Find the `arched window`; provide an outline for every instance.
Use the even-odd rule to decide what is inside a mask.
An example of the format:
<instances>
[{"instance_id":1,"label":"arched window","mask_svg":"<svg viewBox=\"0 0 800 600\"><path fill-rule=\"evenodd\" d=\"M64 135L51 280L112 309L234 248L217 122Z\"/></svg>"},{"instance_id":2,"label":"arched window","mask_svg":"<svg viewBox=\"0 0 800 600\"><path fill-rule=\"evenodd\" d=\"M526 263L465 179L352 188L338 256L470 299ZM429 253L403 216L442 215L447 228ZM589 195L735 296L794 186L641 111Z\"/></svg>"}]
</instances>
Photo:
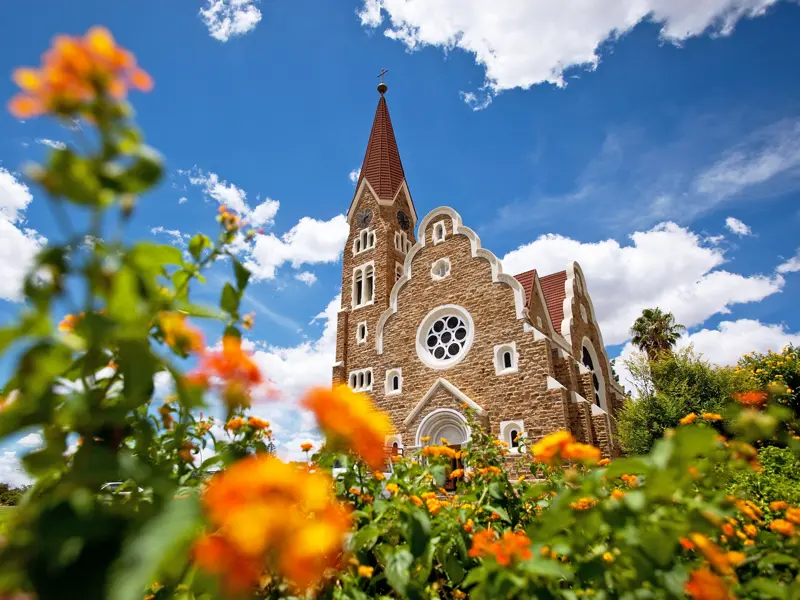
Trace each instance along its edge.
<instances>
[{"instance_id":1,"label":"arched window","mask_svg":"<svg viewBox=\"0 0 800 600\"><path fill-rule=\"evenodd\" d=\"M506 442L509 445L511 453L515 454L525 451L523 440L525 436L524 421L520 419L516 420L504 421L500 422L500 434L499 439Z\"/></svg>"},{"instance_id":2,"label":"arched window","mask_svg":"<svg viewBox=\"0 0 800 600\"><path fill-rule=\"evenodd\" d=\"M355 391L372 391L372 371L371 367L366 369L357 370L351 372L349 378L349 386Z\"/></svg>"},{"instance_id":3,"label":"arched window","mask_svg":"<svg viewBox=\"0 0 800 600\"><path fill-rule=\"evenodd\" d=\"M443 279L449 275L451 271L451 267L450 262L448 258L443 258L438 260L433 263L431 269L431 273L432 279L437 280Z\"/></svg>"},{"instance_id":4,"label":"arched window","mask_svg":"<svg viewBox=\"0 0 800 600\"><path fill-rule=\"evenodd\" d=\"M356 271L354 278L354 285L353 302L355 306L360 306L363 302L363 272L359 270L360 271Z\"/></svg>"},{"instance_id":5,"label":"arched window","mask_svg":"<svg viewBox=\"0 0 800 600\"><path fill-rule=\"evenodd\" d=\"M397 375L392 376L391 388L394 392L395 391L399 390L400 383L399 382L399 376Z\"/></svg>"},{"instance_id":6,"label":"arched window","mask_svg":"<svg viewBox=\"0 0 800 600\"><path fill-rule=\"evenodd\" d=\"M392 454L393 456L397 456L399 453L399 446L398 442L393 442L391 448L392 446Z\"/></svg>"},{"instance_id":7,"label":"arched window","mask_svg":"<svg viewBox=\"0 0 800 600\"><path fill-rule=\"evenodd\" d=\"M360 343L365 343L367 336L367 321L362 321L364 322L360 322L357 328L357 343L362 344Z\"/></svg>"},{"instance_id":8,"label":"arched window","mask_svg":"<svg viewBox=\"0 0 800 600\"><path fill-rule=\"evenodd\" d=\"M502 344L494 347L494 362L497 375L506 375L518 372L518 360L516 350L516 342Z\"/></svg>"},{"instance_id":9,"label":"arched window","mask_svg":"<svg viewBox=\"0 0 800 600\"><path fill-rule=\"evenodd\" d=\"M518 435L518 431L514 429L513 428L510 432L510 444L512 448L518 448L519 446L519 440L517 439Z\"/></svg>"},{"instance_id":10,"label":"arched window","mask_svg":"<svg viewBox=\"0 0 800 600\"><path fill-rule=\"evenodd\" d=\"M398 368L387 370L385 382L385 395L394 395L402 393L402 370Z\"/></svg>"},{"instance_id":11,"label":"arched window","mask_svg":"<svg viewBox=\"0 0 800 600\"><path fill-rule=\"evenodd\" d=\"M370 262L353 269L353 294L352 305L354 309L372 303L374 298L374 269L373 262Z\"/></svg>"},{"instance_id":12,"label":"arched window","mask_svg":"<svg viewBox=\"0 0 800 600\"><path fill-rule=\"evenodd\" d=\"M505 351L503 354L503 359L504 369L508 369L512 367L512 355L510 351Z\"/></svg>"},{"instance_id":13,"label":"arched window","mask_svg":"<svg viewBox=\"0 0 800 600\"><path fill-rule=\"evenodd\" d=\"M365 293L364 291L365 302L370 302L373 300L374 288L374 270L372 265L368 265L365 270Z\"/></svg>"},{"instance_id":14,"label":"arched window","mask_svg":"<svg viewBox=\"0 0 800 600\"><path fill-rule=\"evenodd\" d=\"M594 362L591 354L586 345L584 345L582 349L582 363L591 371L592 375L593 386L595 391L595 403L599 406L601 406L601 401L602 389L598 375L595 369Z\"/></svg>"},{"instance_id":15,"label":"arched window","mask_svg":"<svg viewBox=\"0 0 800 600\"><path fill-rule=\"evenodd\" d=\"M433 239L434 245L444 241L446 234L446 230L444 222L440 221L434 225L433 235Z\"/></svg>"}]
</instances>

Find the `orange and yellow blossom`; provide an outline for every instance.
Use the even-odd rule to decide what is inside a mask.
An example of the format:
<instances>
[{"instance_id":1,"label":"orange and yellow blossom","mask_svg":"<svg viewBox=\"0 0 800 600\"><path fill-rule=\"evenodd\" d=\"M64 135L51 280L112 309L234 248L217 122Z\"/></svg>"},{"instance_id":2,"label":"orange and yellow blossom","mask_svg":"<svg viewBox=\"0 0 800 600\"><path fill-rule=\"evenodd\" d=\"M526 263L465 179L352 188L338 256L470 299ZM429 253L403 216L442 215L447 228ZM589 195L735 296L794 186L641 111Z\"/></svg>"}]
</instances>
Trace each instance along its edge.
<instances>
[{"instance_id":1,"label":"orange and yellow blossom","mask_svg":"<svg viewBox=\"0 0 800 600\"><path fill-rule=\"evenodd\" d=\"M357 571L360 577L368 578L372 577L374 571L374 567L363 565L359 565Z\"/></svg>"},{"instance_id":2,"label":"orange and yellow blossom","mask_svg":"<svg viewBox=\"0 0 800 600\"><path fill-rule=\"evenodd\" d=\"M716 413L710 413L706 412L701 415L704 420L716 421L720 421L722 420L722 416Z\"/></svg>"},{"instance_id":3,"label":"orange and yellow blossom","mask_svg":"<svg viewBox=\"0 0 800 600\"><path fill-rule=\"evenodd\" d=\"M790 522L796 525L800 525L800 507L788 507L785 513L785 519Z\"/></svg>"},{"instance_id":4,"label":"orange and yellow blossom","mask_svg":"<svg viewBox=\"0 0 800 600\"><path fill-rule=\"evenodd\" d=\"M531 541L523 532L516 532L506 531L499 540L493 530L482 530L473 536L472 545L468 553L470 557L477 558L493 557L500 566L508 566L514 558L522 561L532 558Z\"/></svg>"},{"instance_id":5,"label":"orange and yellow blossom","mask_svg":"<svg viewBox=\"0 0 800 600\"><path fill-rule=\"evenodd\" d=\"M692 533L688 536L699 552L701 552L709 564L720 574L728 576L733 575L734 571L728 556L713 542L704 535L699 533Z\"/></svg>"},{"instance_id":6,"label":"orange and yellow blossom","mask_svg":"<svg viewBox=\"0 0 800 600\"><path fill-rule=\"evenodd\" d=\"M618 500L622 499L625 495L625 492L622 490L616 489L611 492L611 498Z\"/></svg>"},{"instance_id":7,"label":"orange and yellow blossom","mask_svg":"<svg viewBox=\"0 0 800 600\"><path fill-rule=\"evenodd\" d=\"M302 400L302 405L315 413L320 426L327 435L332 446L340 445L349 448L362 458L374 471L382 468L386 459L384 444L386 436L392 434L392 427L388 415L376 409L369 397L364 394L353 392L347 385L339 385L332 388L315 388L309 391Z\"/></svg>"},{"instance_id":8,"label":"orange and yellow blossom","mask_svg":"<svg viewBox=\"0 0 800 600\"><path fill-rule=\"evenodd\" d=\"M248 424L252 427L257 430L264 430L270 427L270 422L255 416L251 416L248 420Z\"/></svg>"},{"instance_id":9,"label":"orange and yellow blossom","mask_svg":"<svg viewBox=\"0 0 800 600\"><path fill-rule=\"evenodd\" d=\"M780 511L785 509L789 506L787 502L783 501L774 501L769 504L770 511Z\"/></svg>"},{"instance_id":10,"label":"orange and yellow blossom","mask_svg":"<svg viewBox=\"0 0 800 600\"><path fill-rule=\"evenodd\" d=\"M131 53L117 46L109 31L102 27L93 27L81 38L60 35L55 38L51 49L43 55L40 69L21 68L14 71L13 78L22 91L9 102L9 111L21 120L50 112L60 114L75 114L102 94L107 94L118 100L125 98L128 88L148 92L154 86L151 77L136 65L136 59Z\"/></svg>"},{"instance_id":11,"label":"orange and yellow blossom","mask_svg":"<svg viewBox=\"0 0 800 600\"><path fill-rule=\"evenodd\" d=\"M58 325L58 330L62 332L72 332L85 315L83 312L78 315L74 315L70 314L65 315Z\"/></svg>"},{"instance_id":12,"label":"orange and yellow blossom","mask_svg":"<svg viewBox=\"0 0 800 600\"><path fill-rule=\"evenodd\" d=\"M768 397L767 393L763 391L751 391L749 392L734 394L734 399L742 405L749 406L760 407L767 401Z\"/></svg>"},{"instance_id":13,"label":"orange and yellow blossom","mask_svg":"<svg viewBox=\"0 0 800 600\"><path fill-rule=\"evenodd\" d=\"M186 353L203 354L205 347L205 342L201 331L188 322L185 314L174 312L163 312L159 318L159 322L166 344L175 350L182 353Z\"/></svg>"},{"instance_id":14,"label":"orange and yellow blossom","mask_svg":"<svg viewBox=\"0 0 800 600\"><path fill-rule=\"evenodd\" d=\"M244 419L241 417L234 417L229 420L225 425L225 429L235 432L242 428L244 425Z\"/></svg>"},{"instance_id":15,"label":"orange and yellow blossom","mask_svg":"<svg viewBox=\"0 0 800 600\"><path fill-rule=\"evenodd\" d=\"M697 418L697 414L693 412L688 414L679 420L679 423L682 425L690 424L694 422Z\"/></svg>"},{"instance_id":16,"label":"orange and yellow blossom","mask_svg":"<svg viewBox=\"0 0 800 600\"><path fill-rule=\"evenodd\" d=\"M199 566L220 576L228 589L243 589L255 583L264 568L280 572L299 589L305 589L318 583L326 570L339 565L344 537L352 525L349 513L334 497L332 479L325 473L299 469L271 456L259 455L245 458L211 479L203 497L203 505L209 524L218 532L203 537L197 544L195 555ZM237 562L222 560L218 566L196 557L221 547L237 558ZM243 566L242 571L238 567L239 561Z\"/></svg>"},{"instance_id":17,"label":"orange and yellow blossom","mask_svg":"<svg viewBox=\"0 0 800 600\"><path fill-rule=\"evenodd\" d=\"M600 467L608 465L611 461L611 459L609 458L604 458L599 461L598 460L597 466L601 466Z\"/></svg>"},{"instance_id":18,"label":"orange and yellow blossom","mask_svg":"<svg viewBox=\"0 0 800 600\"><path fill-rule=\"evenodd\" d=\"M684 587L685 592L694 600L735 600L733 595L729 591L723 579L706 568L691 571L689 579Z\"/></svg>"},{"instance_id":19,"label":"orange and yellow blossom","mask_svg":"<svg viewBox=\"0 0 800 600\"><path fill-rule=\"evenodd\" d=\"M448 478L451 479L456 479L461 478L464 474L464 473L463 469L455 469L449 474Z\"/></svg>"},{"instance_id":20,"label":"orange and yellow blossom","mask_svg":"<svg viewBox=\"0 0 800 600\"><path fill-rule=\"evenodd\" d=\"M562 450L562 458L569 460L585 461L591 463L596 463L600 460L601 454L600 449L592 445L577 442L573 442L566 445Z\"/></svg>"},{"instance_id":21,"label":"orange and yellow blossom","mask_svg":"<svg viewBox=\"0 0 800 600\"><path fill-rule=\"evenodd\" d=\"M597 500L593 498L589 497L581 497L577 502L570 503L570 507L574 510L581 511L585 511L590 509L597 504Z\"/></svg>"},{"instance_id":22,"label":"orange and yellow blossom","mask_svg":"<svg viewBox=\"0 0 800 600\"><path fill-rule=\"evenodd\" d=\"M427 446L423 448L422 455L428 457L441 457L443 456L452 459L459 458L461 453L448 446L442 445L437 446Z\"/></svg>"},{"instance_id":23,"label":"orange and yellow blossom","mask_svg":"<svg viewBox=\"0 0 800 600\"><path fill-rule=\"evenodd\" d=\"M769 525L770 530L781 534L787 536L793 536L796 532L794 524L786 520L782 519L777 519L772 521Z\"/></svg>"},{"instance_id":24,"label":"orange and yellow blossom","mask_svg":"<svg viewBox=\"0 0 800 600\"><path fill-rule=\"evenodd\" d=\"M399 490L399 486L394 483L390 483L385 486L386 491L392 494L396 494Z\"/></svg>"},{"instance_id":25,"label":"orange and yellow blossom","mask_svg":"<svg viewBox=\"0 0 800 600\"><path fill-rule=\"evenodd\" d=\"M250 388L262 383L263 379L258 367L241 347L241 339L233 335L225 335L222 341L222 349L204 355L199 368L195 373L189 376L192 383L204 386L208 385L212 377L221 380L222 396L228 407L249 406L250 402Z\"/></svg>"},{"instance_id":26,"label":"orange and yellow blossom","mask_svg":"<svg viewBox=\"0 0 800 600\"><path fill-rule=\"evenodd\" d=\"M309 442L303 442L305 443L301 443L300 447L303 452L307 452L311 450L313 446L313 444Z\"/></svg>"}]
</instances>

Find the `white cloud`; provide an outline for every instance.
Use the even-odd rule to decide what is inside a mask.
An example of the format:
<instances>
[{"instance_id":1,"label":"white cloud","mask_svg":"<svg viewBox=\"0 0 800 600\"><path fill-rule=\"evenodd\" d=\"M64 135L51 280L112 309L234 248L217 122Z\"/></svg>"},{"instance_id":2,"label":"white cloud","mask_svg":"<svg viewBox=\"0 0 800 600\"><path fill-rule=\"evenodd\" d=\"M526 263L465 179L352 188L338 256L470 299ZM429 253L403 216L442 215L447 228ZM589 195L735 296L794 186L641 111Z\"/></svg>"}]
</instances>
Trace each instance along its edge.
<instances>
[{"instance_id":1,"label":"white cloud","mask_svg":"<svg viewBox=\"0 0 800 600\"><path fill-rule=\"evenodd\" d=\"M191 235L182 232L176 229L166 229L162 226L152 227L150 232L154 235L163 234L170 238L172 245L185 249L188 244L188 240L191 239Z\"/></svg>"},{"instance_id":2,"label":"white cloud","mask_svg":"<svg viewBox=\"0 0 800 600\"><path fill-rule=\"evenodd\" d=\"M0 482L4 482L16 487L32 484L31 479L24 470L19 459L14 451L9 451L5 450L0 455Z\"/></svg>"},{"instance_id":3,"label":"white cloud","mask_svg":"<svg viewBox=\"0 0 800 600\"><path fill-rule=\"evenodd\" d=\"M17 444L29 448L35 448L41 446L43 443L43 439L41 433L34 432L25 436L17 441Z\"/></svg>"},{"instance_id":4,"label":"white cloud","mask_svg":"<svg viewBox=\"0 0 800 600\"><path fill-rule=\"evenodd\" d=\"M698 325L714 314L730 312L731 305L758 301L781 290L785 282L780 275L771 276L759 275L745 276L719 269L725 261L724 250L701 239L696 233L672 223L663 223L647 231L633 233L630 237L632 243L624 246L612 239L591 243L585 243L558 235L548 234L507 254L503 259L504 271L517 273L536 267L541 275L564 269L570 261L577 261L583 269L606 344L615 345L629 339L629 329L644 308L659 307L674 314L677 321L688 327Z\"/></svg>"},{"instance_id":5,"label":"white cloud","mask_svg":"<svg viewBox=\"0 0 800 600\"><path fill-rule=\"evenodd\" d=\"M45 145L51 148L56 149L65 149L67 145L63 142L44 138L35 140L38 144Z\"/></svg>"},{"instance_id":6,"label":"white cloud","mask_svg":"<svg viewBox=\"0 0 800 600\"><path fill-rule=\"evenodd\" d=\"M296 268L304 264L326 263L335 262L341 253L349 232L349 227L344 215L338 215L327 221L321 221L305 216L291 229L280 237L272 234L256 236L248 260L244 263L253 273L255 279L274 279L277 267L288 262Z\"/></svg>"},{"instance_id":7,"label":"white cloud","mask_svg":"<svg viewBox=\"0 0 800 600\"><path fill-rule=\"evenodd\" d=\"M317 280L317 276L311 272L304 271L295 275L295 279L307 284L308 286L312 286Z\"/></svg>"},{"instance_id":8,"label":"white cloud","mask_svg":"<svg viewBox=\"0 0 800 600\"><path fill-rule=\"evenodd\" d=\"M764 324L757 320L747 319L741 319L734 321L723 321L714 329L703 329L679 338L676 348L685 348L691 346L707 360L718 365L735 365L740 357L749 352L779 351L788 344L800 345L800 332L791 333L782 325ZM615 363L615 368L625 389L631 390L630 375L622 362L639 352L631 343L627 343Z\"/></svg>"},{"instance_id":9,"label":"white cloud","mask_svg":"<svg viewBox=\"0 0 800 600\"><path fill-rule=\"evenodd\" d=\"M261 20L262 16L260 10L255 6L256 0L207 0L206 7L200 9L199 14L212 37L222 42L227 42L230 38L243 35L253 30Z\"/></svg>"},{"instance_id":10,"label":"white cloud","mask_svg":"<svg viewBox=\"0 0 800 600\"><path fill-rule=\"evenodd\" d=\"M355 185L357 182L360 176L361 170L360 166L359 168L353 170L349 173L348 177L351 182Z\"/></svg>"},{"instance_id":11,"label":"white cloud","mask_svg":"<svg viewBox=\"0 0 800 600\"><path fill-rule=\"evenodd\" d=\"M377 28L383 24L385 15L391 20L383 35L399 41L412 51L430 45L446 51L457 48L474 55L476 62L485 69L486 80L481 91L489 95L513 88L527 89L536 84L549 83L564 87L566 70L573 67L597 68L600 60L599 48L603 43L616 40L644 21L650 20L661 25L661 38L674 44L709 31L722 35L730 34L739 19L761 15L778 0L708 0L701 2L666 0L571 0L560 2L537 2L529 0L437 0L364 0L359 15L363 26ZM476 109L489 105L487 100L478 100L472 91L461 95Z\"/></svg>"},{"instance_id":12,"label":"white cloud","mask_svg":"<svg viewBox=\"0 0 800 600\"><path fill-rule=\"evenodd\" d=\"M34 261L36 254L43 246L47 240L33 229L21 227L24 222L23 214L32 200L32 196L27 186L15 178L13 174L4 168L0 168L0 298L16 302L22 300L22 285L24 278Z\"/></svg>"},{"instance_id":13,"label":"white cloud","mask_svg":"<svg viewBox=\"0 0 800 600\"><path fill-rule=\"evenodd\" d=\"M189 171L179 170L178 173L188 175L190 183L202 187L205 194L209 197L217 201L220 205L224 205L238 214L247 221L250 226L265 226L272 225L280 206L279 201L267 198L252 210L246 200L246 192L234 184L220 179L216 173L210 172L206 173L199 169L195 168Z\"/></svg>"},{"instance_id":14,"label":"white cloud","mask_svg":"<svg viewBox=\"0 0 800 600\"><path fill-rule=\"evenodd\" d=\"M183 196L178 199L178 204L185 204L187 201L188 203L188 198L185 196Z\"/></svg>"},{"instance_id":15,"label":"white cloud","mask_svg":"<svg viewBox=\"0 0 800 600\"><path fill-rule=\"evenodd\" d=\"M696 177L694 185L696 191L713 199L723 199L735 196L748 188L763 184L780 176L790 176L800 171L800 119L784 119L769 126L757 130L739 144L728 151L715 163Z\"/></svg>"},{"instance_id":16,"label":"white cloud","mask_svg":"<svg viewBox=\"0 0 800 600\"><path fill-rule=\"evenodd\" d=\"M733 217L727 217L725 221L725 227L733 233L742 237L752 235L752 231L750 227L740 220Z\"/></svg>"},{"instance_id":17,"label":"white cloud","mask_svg":"<svg viewBox=\"0 0 800 600\"><path fill-rule=\"evenodd\" d=\"M800 271L800 248L795 255L788 260L778 266L775 270L779 273L787 273L796 272Z\"/></svg>"}]
</instances>

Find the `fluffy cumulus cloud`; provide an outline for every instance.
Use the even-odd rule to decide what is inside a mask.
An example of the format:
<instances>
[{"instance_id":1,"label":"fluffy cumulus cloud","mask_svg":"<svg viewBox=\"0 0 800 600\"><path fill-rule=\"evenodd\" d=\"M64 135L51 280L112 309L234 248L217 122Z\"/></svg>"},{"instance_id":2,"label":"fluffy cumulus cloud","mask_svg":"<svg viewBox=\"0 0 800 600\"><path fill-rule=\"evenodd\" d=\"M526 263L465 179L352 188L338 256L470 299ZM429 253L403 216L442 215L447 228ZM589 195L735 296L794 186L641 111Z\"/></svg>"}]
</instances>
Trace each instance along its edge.
<instances>
[{"instance_id":1,"label":"fluffy cumulus cloud","mask_svg":"<svg viewBox=\"0 0 800 600\"><path fill-rule=\"evenodd\" d=\"M191 235L176 229L167 229L162 226L152 227L150 232L154 235L164 235L169 238L172 245L183 249L187 248L189 239L191 239Z\"/></svg>"},{"instance_id":2,"label":"fluffy cumulus cloud","mask_svg":"<svg viewBox=\"0 0 800 600\"><path fill-rule=\"evenodd\" d=\"M316 275L311 272L305 271L296 274L295 279L304 283L308 285L308 286L312 286L317 280Z\"/></svg>"},{"instance_id":3,"label":"fluffy cumulus cloud","mask_svg":"<svg viewBox=\"0 0 800 600\"><path fill-rule=\"evenodd\" d=\"M752 231L750 227L740 220L733 217L727 217L725 221L725 226L728 230L737 235L741 237L752 235Z\"/></svg>"},{"instance_id":4,"label":"fluffy cumulus cloud","mask_svg":"<svg viewBox=\"0 0 800 600\"><path fill-rule=\"evenodd\" d=\"M190 183L201 187L206 196L231 209L247 221L250 226L271 226L280 206L279 201L267 198L253 209L248 205L246 192L232 183L223 180L214 172L205 172L197 168L186 171L179 169L178 174L188 175Z\"/></svg>"},{"instance_id":5,"label":"fluffy cumulus cloud","mask_svg":"<svg viewBox=\"0 0 800 600\"><path fill-rule=\"evenodd\" d=\"M34 432L29 434L18 440L18 444L24 447L29 448L37 448L43 444L43 439L41 433Z\"/></svg>"},{"instance_id":6,"label":"fluffy cumulus cloud","mask_svg":"<svg viewBox=\"0 0 800 600\"><path fill-rule=\"evenodd\" d=\"M456 48L473 54L477 63L485 69L486 79L481 91L463 93L464 100L476 109L485 107L493 95L511 88L527 88L542 83L565 86L565 70L574 67L596 68L600 61L600 48L603 43L615 40L648 19L661 25L661 38L676 44L709 31L722 35L730 34L739 19L761 15L778 0L710 0L702 2L667 0L615 0L544 2L525 0L437 0L364 0L359 15L363 26L377 28L389 20L383 34L399 41L411 50L430 45L447 51Z\"/></svg>"},{"instance_id":7,"label":"fluffy cumulus cloud","mask_svg":"<svg viewBox=\"0 0 800 600\"><path fill-rule=\"evenodd\" d=\"M46 243L46 239L32 229L24 227L24 214L32 198L29 188L6 169L0 168L0 298L10 301L20 301L22 294L22 283L26 274L32 265L37 252Z\"/></svg>"},{"instance_id":8,"label":"fluffy cumulus cloud","mask_svg":"<svg viewBox=\"0 0 800 600\"><path fill-rule=\"evenodd\" d=\"M322 221L308 217L304 217L286 233L279 237L274 234L262 235L257 236L245 264L252 272L255 279L271 279L275 277L276 269L281 265L289 263L296 268L304 264L330 263L337 261L350 231L344 215L338 215L327 221Z\"/></svg>"},{"instance_id":9,"label":"fluffy cumulus cloud","mask_svg":"<svg viewBox=\"0 0 800 600\"><path fill-rule=\"evenodd\" d=\"M212 37L222 42L226 42L231 38L246 34L254 29L261 20L262 15L256 4L256 0L207 0L205 7L200 9L199 15Z\"/></svg>"},{"instance_id":10,"label":"fluffy cumulus cloud","mask_svg":"<svg viewBox=\"0 0 800 600\"><path fill-rule=\"evenodd\" d=\"M515 274L535 267L542 274L563 270L570 261L577 261L583 269L606 344L613 345L620 344L629 338L629 328L644 308L659 307L673 313L678 321L688 327L698 325L716 313L728 313L732 305L758 301L781 290L785 282L780 275L740 275L721 268L725 261L725 251L686 228L667 221L647 231L636 232L630 236L630 243L623 245L612 239L591 243L585 243L558 235L548 234L507 254L503 259L504 270Z\"/></svg>"},{"instance_id":11,"label":"fluffy cumulus cloud","mask_svg":"<svg viewBox=\"0 0 800 600\"><path fill-rule=\"evenodd\" d=\"M361 168L360 167L356 169L354 169L349 173L348 177L351 182L355 185L358 181L361 172Z\"/></svg>"},{"instance_id":12,"label":"fluffy cumulus cloud","mask_svg":"<svg viewBox=\"0 0 800 600\"><path fill-rule=\"evenodd\" d=\"M33 482L24 470L18 457L16 451L5 450L0 453L0 482L7 483L14 486L30 485Z\"/></svg>"},{"instance_id":13,"label":"fluffy cumulus cloud","mask_svg":"<svg viewBox=\"0 0 800 600\"><path fill-rule=\"evenodd\" d=\"M741 319L734 321L723 321L714 329L704 328L684 336L678 341L677 348L685 348L691 346L707 360L719 365L734 365L740 357L749 352L779 351L788 344L800 345L800 332L790 332L782 325L772 325L749 319ZM632 389L629 373L623 362L638 352L630 342L624 347L615 363L615 369L620 376L620 380L627 389Z\"/></svg>"},{"instance_id":14,"label":"fluffy cumulus cloud","mask_svg":"<svg viewBox=\"0 0 800 600\"><path fill-rule=\"evenodd\" d=\"M800 271L800 249L798 249L797 253L792 257L788 260L780 264L775 270L779 273L789 273L796 272Z\"/></svg>"}]
</instances>

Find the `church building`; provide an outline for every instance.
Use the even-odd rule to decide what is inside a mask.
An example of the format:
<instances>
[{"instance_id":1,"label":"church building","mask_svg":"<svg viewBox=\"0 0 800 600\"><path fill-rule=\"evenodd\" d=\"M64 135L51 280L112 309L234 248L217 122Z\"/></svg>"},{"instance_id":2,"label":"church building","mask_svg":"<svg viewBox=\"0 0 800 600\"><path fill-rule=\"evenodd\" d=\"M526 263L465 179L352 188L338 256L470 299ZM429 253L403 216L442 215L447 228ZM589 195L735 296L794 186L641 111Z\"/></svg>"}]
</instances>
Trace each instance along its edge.
<instances>
[{"instance_id":1,"label":"church building","mask_svg":"<svg viewBox=\"0 0 800 600\"><path fill-rule=\"evenodd\" d=\"M505 274L500 261L450 206L440 206L419 219L407 183L385 98L386 84L379 84L380 96L356 190L347 214L350 230L343 256L342 306L338 314L336 356L332 380L371 395L378 407L390 414L396 433L385 442L399 451L423 445L422 438L447 439L451 445L465 443L470 437L464 406L475 412L493 435L509 444L514 455L518 433L533 441L557 430L567 429L580 441L598 446L606 457L617 455L615 416L623 403L624 391L615 380L582 270L575 261L557 273L538 273L535 267L516 275Z\"/></svg>"}]
</instances>

